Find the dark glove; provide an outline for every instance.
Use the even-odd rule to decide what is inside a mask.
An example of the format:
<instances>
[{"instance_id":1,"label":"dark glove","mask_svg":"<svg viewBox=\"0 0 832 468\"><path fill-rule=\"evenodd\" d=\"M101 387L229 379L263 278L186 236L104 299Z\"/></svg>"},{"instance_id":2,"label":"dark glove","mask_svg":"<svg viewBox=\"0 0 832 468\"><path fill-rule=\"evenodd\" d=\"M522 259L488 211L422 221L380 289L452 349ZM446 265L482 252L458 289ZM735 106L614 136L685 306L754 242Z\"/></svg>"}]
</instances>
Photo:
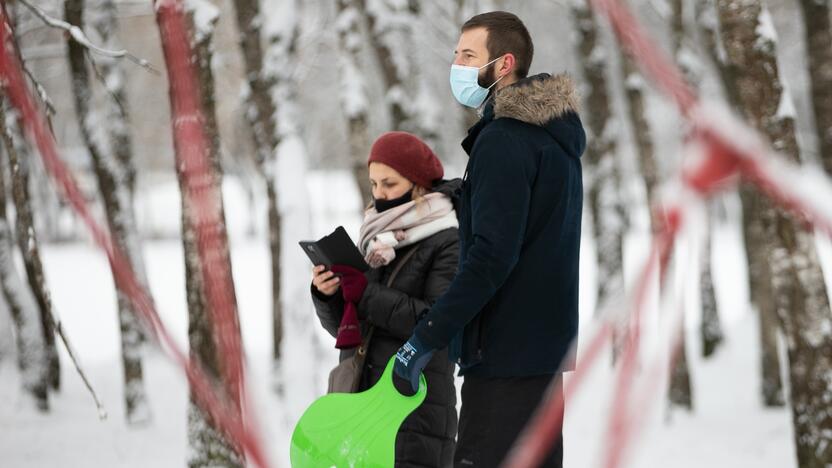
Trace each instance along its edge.
<instances>
[{"instance_id":1,"label":"dark glove","mask_svg":"<svg viewBox=\"0 0 832 468\"><path fill-rule=\"evenodd\" d=\"M405 380L409 381L414 392L418 392L420 376L435 351L424 346L414 334L396 353L396 360L394 364L394 373Z\"/></svg>"},{"instance_id":2,"label":"dark glove","mask_svg":"<svg viewBox=\"0 0 832 468\"><path fill-rule=\"evenodd\" d=\"M340 283L344 299L348 302L358 303L362 298L368 283L366 276L360 271L349 266L341 265L332 265L330 269L333 273L340 275Z\"/></svg>"}]
</instances>

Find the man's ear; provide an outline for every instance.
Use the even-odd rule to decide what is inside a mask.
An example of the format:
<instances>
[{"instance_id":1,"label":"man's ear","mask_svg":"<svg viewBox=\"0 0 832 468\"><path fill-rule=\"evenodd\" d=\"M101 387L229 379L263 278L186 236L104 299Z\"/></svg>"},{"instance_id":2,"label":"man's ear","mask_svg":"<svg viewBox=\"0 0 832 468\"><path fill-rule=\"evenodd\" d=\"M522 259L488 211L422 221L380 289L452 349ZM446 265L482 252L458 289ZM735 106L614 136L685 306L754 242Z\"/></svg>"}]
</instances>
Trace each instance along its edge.
<instances>
[{"instance_id":1,"label":"man's ear","mask_svg":"<svg viewBox=\"0 0 832 468\"><path fill-rule=\"evenodd\" d=\"M516 64L516 60L515 56L511 53L506 53L503 58L502 64L498 70L497 69L498 76L506 76L514 73Z\"/></svg>"}]
</instances>

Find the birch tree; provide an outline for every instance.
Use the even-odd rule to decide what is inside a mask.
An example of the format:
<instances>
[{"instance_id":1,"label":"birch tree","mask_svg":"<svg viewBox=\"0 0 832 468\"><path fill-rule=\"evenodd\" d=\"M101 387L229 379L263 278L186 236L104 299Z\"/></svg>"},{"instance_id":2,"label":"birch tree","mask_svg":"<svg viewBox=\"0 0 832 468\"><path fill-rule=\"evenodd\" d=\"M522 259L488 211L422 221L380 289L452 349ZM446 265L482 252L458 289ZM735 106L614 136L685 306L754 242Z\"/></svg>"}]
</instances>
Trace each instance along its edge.
<instances>
[{"instance_id":1,"label":"birch tree","mask_svg":"<svg viewBox=\"0 0 832 468\"><path fill-rule=\"evenodd\" d=\"M208 140L208 150L211 163L213 192L219 196L216 202L220 208L223 224L213 228L220 229L225 250L217 253L231 270L231 261L225 224L225 217L221 194L222 180L222 168L220 164L220 137L216 114L216 104L214 90L214 78L211 62L213 55L213 36L219 12L215 6L205 0L189 0L188 9L194 25L191 37L191 47L198 76L205 133ZM188 340L192 351L208 369L209 373L218 377L223 375L214 337L217 325L208 306L205 285L202 279L202 265L197 246L197 233L192 223L191 206L187 203L184 164L177 163L177 175L182 193L182 221L186 283L188 294ZM188 437L192 452L187 466L194 468L209 465L213 466L242 467L243 462L237 452L211 425L207 417L192 399L188 411L189 432ZM240 404L239 399L234 397L235 393L226 381L226 390L236 405ZM228 291L234 295L234 288L232 283ZM235 327L239 334L239 322Z\"/></svg>"},{"instance_id":2,"label":"birch tree","mask_svg":"<svg viewBox=\"0 0 832 468\"><path fill-rule=\"evenodd\" d=\"M585 189L587 193L593 228L593 236L595 240L598 270L597 279L597 303L602 306L623 289L622 246L626 217L621 200L620 183L620 172L617 156L618 129L614 118L608 82L606 64L609 55L601 41L596 18L585 2L574 0L571 4L571 12L578 31L576 45L579 55L585 84L584 95L584 115L587 131L586 170Z\"/></svg>"},{"instance_id":3,"label":"birch tree","mask_svg":"<svg viewBox=\"0 0 832 468\"><path fill-rule=\"evenodd\" d=\"M283 307L281 301L281 257L280 253L282 220L279 208L275 174L277 149L282 140L278 119L279 96L286 96L284 90L290 78L287 70L293 70L285 64L293 62L287 60L297 47L298 30L293 4L290 17L285 20L289 28L280 28L266 39L263 29L263 17L258 0L235 0L234 4L240 45L248 88L246 115L252 129L256 149L255 156L257 167L265 183L268 203L268 219L269 247L271 262L272 313L273 331L273 363L276 374L280 374L284 321ZM263 43L268 44L269 53L283 64L279 67L269 67L265 59ZM276 375L281 382L281 376Z\"/></svg>"},{"instance_id":4,"label":"birch tree","mask_svg":"<svg viewBox=\"0 0 832 468\"><path fill-rule=\"evenodd\" d=\"M428 58L426 42L430 39L431 33L426 33L429 24L436 20L430 5L423 5L424 2L412 0L407 2L406 19L404 31L404 43L406 47L403 51L410 70L408 74L407 86L412 96L410 130L417 135L438 154L443 154L439 147L440 143L440 138L439 134L442 123L442 114L445 110L443 105L437 100L436 91L429 83L430 74L426 65Z\"/></svg>"},{"instance_id":5,"label":"birch tree","mask_svg":"<svg viewBox=\"0 0 832 468\"><path fill-rule=\"evenodd\" d=\"M391 130L412 130L412 111L409 105L411 99L406 80L412 71L407 54L400 52L406 50L407 25L414 20L405 3L393 0L355 0L358 8L366 20L369 31L369 42L382 71L381 76L384 89L385 101L391 120Z\"/></svg>"},{"instance_id":6,"label":"birch tree","mask_svg":"<svg viewBox=\"0 0 832 468\"><path fill-rule=\"evenodd\" d=\"M829 301L812 234L790 215L778 209L769 223L764 224L772 276L772 284L777 316L787 344L789 364L790 399L798 463L801 468L820 468L832 465L832 414L829 410L829 402L832 398L832 318ZM774 147L794 162L799 162L800 154L795 136L793 103L780 81L776 57L777 37L770 13L759 0L718 0L720 26L728 60L735 65L741 107L748 121L769 137Z\"/></svg>"},{"instance_id":7,"label":"birch tree","mask_svg":"<svg viewBox=\"0 0 832 468\"><path fill-rule=\"evenodd\" d=\"M10 160L9 170L12 181L12 197L16 210L15 228L17 244L20 250L24 263L29 292L33 294L35 299L45 346L44 356L47 361L47 376L50 388L60 390L61 370L56 341L56 333L48 290L43 275L36 235L32 221L32 213L28 186L25 182L25 172L29 167L29 149L25 143L19 123L13 119L6 124L16 151L9 153L10 158L22 157L22 165ZM16 29L18 24L31 17L27 12L14 10L13 16L9 16L4 3L3 11L13 24L9 24L17 41ZM53 109L53 105L44 88L29 74L34 82L34 87L47 110ZM21 58L21 62L26 71L26 65Z\"/></svg>"},{"instance_id":8,"label":"birch tree","mask_svg":"<svg viewBox=\"0 0 832 468\"><path fill-rule=\"evenodd\" d=\"M44 412L49 409L48 391L50 387L48 353L44 336L43 324L40 318L37 303L28 284L23 281L15 265L13 253L14 249L13 233L6 209L7 203L4 171L0 170L0 287L11 314L15 329L18 367L21 372L23 391L30 396L37 408ZM17 149L13 137L17 132L17 123L14 115L7 116L3 108L4 103L0 101L0 128L4 152L8 159L15 158Z\"/></svg>"},{"instance_id":9,"label":"birch tree","mask_svg":"<svg viewBox=\"0 0 832 468\"><path fill-rule=\"evenodd\" d=\"M189 315L188 335L191 356L201 362L204 370L222 384L225 394L238 409L242 406L240 390L233 381L224 378L229 370L222 364L237 365L219 355L217 338L220 327L239 338L240 331L236 305L224 211L220 189L222 185L222 169L220 163L220 137L217 124L214 80L211 62L213 55L212 41L220 10L206 0L189 0L185 5L174 0L159 0L155 6L169 78L177 177L180 185L183 247L188 311ZM231 323L217 323L214 312L208 308L207 291L203 278L202 262L208 260L200 257L195 221L210 213L196 213L190 203L189 177L194 169L186 156L186 142L177 139L177 124L198 121L206 140L205 156L209 162L208 180L198 180L199 188L213 198L211 206L219 220L218 224L201 227L212 230L211 235L217 237L221 246L218 251L212 252L212 260L219 262L228 271L227 281L213 286L223 288L233 308ZM188 412L189 467L213 466L218 467L241 467L243 463L238 447L234 447L215 430L208 416L197 405L192 392ZM179 12L186 13L189 24L190 64L172 62L173 48L182 44L170 42L177 37L171 37L174 19ZM183 87L187 80L182 80L182 73L195 73L200 98L198 115L190 114L191 110L180 108L176 98L179 93L197 92Z\"/></svg>"},{"instance_id":10,"label":"birch tree","mask_svg":"<svg viewBox=\"0 0 832 468\"><path fill-rule=\"evenodd\" d=\"M29 173L32 162L32 155L21 139L15 139L17 146L16 151L9 153L10 172L12 185L11 190L16 215L15 224L15 234L17 245L21 252L29 286L34 295L40 313L46 348L46 355L48 363L48 376L51 389L60 390L61 375L61 368L57 351L55 325L53 318L53 308L43 269L34 221L30 192L31 185Z\"/></svg>"},{"instance_id":11,"label":"birch tree","mask_svg":"<svg viewBox=\"0 0 832 468\"><path fill-rule=\"evenodd\" d=\"M74 102L80 125L82 138L90 155L102 198L109 227L113 240L127 256L131 267L146 288L148 284L141 255L132 201L133 174L132 165L132 149L129 133L129 128L124 111L125 98L123 73L114 62L105 62L101 70L108 93L103 113L90 107L93 97L87 60L88 51L83 45L69 38L67 44ZM129 297L123 291L117 290L117 297L124 384L125 412L128 423L135 424L146 422L150 417L143 377L141 350L143 333ZM105 0L94 13L96 28L106 43L113 44L116 18L115 4L110 0ZM85 0L65 0L65 21L82 29L84 24ZM113 270L114 282L117 276Z\"/></svg>"},{"instance_id":12,"label":"birch tree","mask_svg":"<svg viewBox=\"0 0 832 468\"><path fill-rule=\"evenodd\" d=\"M369 123L369 103L366 91L366 84L361 63L363 36L361 26L361 14L355 0L337 0L337 15L335 24L338 46L338 64L341 83L340 90L340 102L348 122L348 147L353 174L361 193L362 202L367 202L373 199L367 173L367 157L370 148Z\"/></svg>"},{"instance_id":13,"label":"birch tree","mask_svg":"<svg viewBox=\"0 0 832 468\"><path fill-rule=\"evenodd\" d=\"M700 269L699 273L701 321L699 331L702 353L704 357L711 357L722 341L722 328L716 301L713 281L711 255L712 231L712 221L715 217L713 200L708 204L706 232L700 256ZM671 0L672 22L672 38L673 52L676 62L682 69L690 85L695 86L700 82L701 65L699 60L689 44L694 36L686 25L685 16L686 11L685 7L686 3L682 0Z\"/></svg>"}]
</instances>

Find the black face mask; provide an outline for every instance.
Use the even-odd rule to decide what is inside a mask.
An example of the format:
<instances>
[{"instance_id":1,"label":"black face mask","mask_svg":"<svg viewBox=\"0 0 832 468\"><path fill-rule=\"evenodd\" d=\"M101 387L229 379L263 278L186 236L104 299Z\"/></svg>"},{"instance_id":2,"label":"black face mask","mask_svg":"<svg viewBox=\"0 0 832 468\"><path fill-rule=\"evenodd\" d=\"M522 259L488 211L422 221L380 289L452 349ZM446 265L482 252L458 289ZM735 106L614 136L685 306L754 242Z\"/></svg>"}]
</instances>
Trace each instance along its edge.
<instances>
[{"instance_id":1,"label":"black face mask","mask_svg":"<svg viewBox=\"0 0 832 468\"><path fill-rule=\"evenodd\" d=\"M400 197L393 199L389 200L379 199L374 199L374 203L376 211L380 213L385 211L402 205L411 201L412 201L412 194L413 190L412 189Z\"/></svg>"}]
</instances>

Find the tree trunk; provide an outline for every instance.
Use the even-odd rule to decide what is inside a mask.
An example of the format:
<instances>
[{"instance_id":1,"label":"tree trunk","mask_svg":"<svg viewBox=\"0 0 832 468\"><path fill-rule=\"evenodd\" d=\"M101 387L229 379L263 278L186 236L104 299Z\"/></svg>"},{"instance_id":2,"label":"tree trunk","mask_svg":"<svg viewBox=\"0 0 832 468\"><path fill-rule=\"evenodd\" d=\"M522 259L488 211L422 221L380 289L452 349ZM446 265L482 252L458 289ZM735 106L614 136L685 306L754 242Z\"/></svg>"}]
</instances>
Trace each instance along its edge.
<instances>
[{"instance_id":1,"label":"tree trunk","mask_svg":"<svg viewBox=\"0 0 832 468\"><path fill-rule=\"evenodd\" d=\"M700 258L700 266L699 273L700 277L701 319L700 337L704 343L703 354L707 356L711 355L721 336L717 333L721 330L712 281L710 254L711 226L709 221L706 225L706 234L704 239L703 252ZM676 62L683 71L688 83L696 83L700 81L695 76L698 72L697 66L692 61L692 54L686 44L687 34L685 24L685 3L681 0L671 0L672 19L671 24L671 31L673 54ZM683 329L680 335L680 351L670 375L669 390L668 397L671 404L693 410L693 401L691 380L686 349L686 335L683 322Z\"/></svg>"},{"instance_id":2,"label":"tree trunk","mask_svg":"<svg viewBox=\"0 0 832 468\"><path fill-rule=\"evenodd\" d=\"M750 299L753 307L759 318L759 332L761 348L761 394L764 405L770 407L777 407L785 405L781 375L779 347L777 339L778 329L777 314L772 279L772 272L770 262L772 246L773 226L775 214L772 204L751 187L745 186L740 189L743 211L743 230L748 266Z\"/></svg>"},{"instance_id":3,"label":"tree trunk","mask_svg":"<svg viewBox=\"0 0 832 468\"><path fill-rule=\"evenodd\" d=\"M242 405L240 388L236 385L233 367L243 363L228 361L229 356L220 356L219 330L235 335L223 337L228 340L239 341L239 326L224 213L221 194L222 176L219 154L220 143L215 111L213 74L211 68L212 38L219 11L213 4L196 0L187 3L191 60L190 66L172 61L174 47L183 46L172 33L176 17L183 13L183 4L172 0L157 2L156 10L169 77L177 176L181 193L182 232L189 320L188 333L191 357L199 361L208 375L221 382L230 403L239 409ZM243 463L240 448L232 445L214 428L209 416L198 407L192 391L188 414L189 466L241 467ZM200 122L205 140L209 173L206 180L192 181L201 194L212 198L209 209L217 211L196 213L191 205L190 179L195 168L187 153L190 148L179 137L177 126L180 122ZM215 320L218 311L209 310L208 291L204 282L204 261L209 261L228 273L220 279L224 282L213 286L223 288L233 309L230 323L221 323ZM195 91L184 87L189 81L184 75L193 72L200 99L198 110L180 107L187 99L176 98ZM199 249L199 234L216 236L220 249L211 253L211 258L202 258ZM200 227L204 232L197 232L196 220L218 217L218 223Z\"/></svg>"},{"instance_id":4,"label":"tree trunk","mask_svg":"<svg viewBox=\"0 0 832 468\"><path fill-rule=\"evenodd\" d=\"M194 216L184 194L187 189L184 170L177 169L182 194L183 242L185 255L189 313L189 342L191 350L206 367L209 373L218 378L222 375L215 339L217 325L213 319L213 315L208 308L205 286L202 280L202 260L198 252L196 232L191 220ZM209 156L213 166L212 183L215 194L221 195L222 176L219 153L220 143L215 109L213 73L211 68L212 50L212 35L206 35L200 38L198 32L191 44L197 67L205 133L209 142ZM190 431L189 436L192 452L187 464L193 468L205 466L243 467L243 463L237 451L209 424L207 416L196 405L192 397L189 413ZM221 197L217 201L222 212L223 225L217 228L223 231L225 251L218 253L230 270L230 256L224 224L224 210ZM240 404L239 398L234 398L234 390L226 388L236 405ZM233 283L228 293L234 294ZM178 163L176 168L184 168L184 164ZM177 150L177 159L181 153Z\"/></svg>"},{"instance_id":5,"label":"tree trunk","mask_svg":"<svg viewBox=\"0 0 832 468\"><path fill-rule=\"evenodd\" d=\"M798 462L802 468L822 468L832 463L832 412L828 411L832 392L832 383L828 378L832 371L832 313L812 234L785 212L778 209L772 217L770 259L774 299L777 315L788 345L790 394ZM800 159L791 112L792 105L780 82L776 59L776 39L770 14L758 0L718 0L723 40L728 58L737 68L737 87L743 111L750 122L769 137L774 147L796 163Z\"/></svg>"},{"instance_id":6,"label":"tree trunk","mask_svg":"<svg viewBox=\"0 0 832 468\"><path fill-rule=\"evenodd\" d=\"M716 301L712 273L712 256L711 249L713 234L712 222L715 217L712 203L708 204L708 226L703 245L703 250L700 257L701 261L700 278L700 290L701 314L700 337L703 357L711 357L723 340L722 327Z\"/></svg>"},{"instance_id":7,"label":"tree trunk","mask_svg":"<svg viewBox=\"0 0 832 468\"><path fill-rule=\"evenodd\" d=\"M403 32L406 36L406 43L408 47L404 52L409 59L412 72L408 74L407 86L412 92L411 116L410 129L438 154L446 154L440 149L440 133L443 122L441 116L443 104L436 100L436 89L429 84L430 75L424 67L419 65L427 62L430 58L424 43L414 39L424 34L428 29L427 22L437 21L428 7L423 9L422 1L414 0L408 0L406 14L408 19L405 21L406 27Z\"/></svg>"},{"instance_id":8,"label":"tree trunk","mask_svg":"<svg viewBox=\"0 0 832 468\"><path fill-rule=\"evenodd\" d=\"M586 84L585 101L589 145L586 151L586 186L593 223L593 235L596 242L598 265L598 303L601 307L616 293L623 289L622 255L623 234L626 221L620 194L620 175L616 152L617 145L615 128L605 68L606 54L601 43L594 15L583 3L572 5L572 14L578 29L578 49Z\"/></svg>"},{"instance_id":9,"label":"tree trunk","mask_svg":"<svg viewBox=\"0 0 832 468\"><path fill-rule=\"evenodd\" d=\"M14 324L11 318L11 313L5 301L5 297L0 297L0 365L2 365L5 360L15 356L14 341ZM0 147L0 158L4 153L1 145Z\"/></svg>"},{"instance_id":10,"label":"tree trunk","mask_svg":"<svg viewBox=\"0 0 832 468\"><path fill-rule=\"evenodd\" d=\"M645 82L632 59L627 54L622 54L621 59L622 67L621 71L625 86L627 105L630 119L633 129L640 167L646 191L650 218L652 227L657 226L652 208L655 200L655 192L659 182L659 173L655 156L655 152L650 129L645 113L645 105L644 92Z\"/></svg>"},{"instance_id":11,"label":"tree trunk","mask_svg":"<svg viewBox=\"0 0 832 468\"><path fill-rule=\"evenodd\" d=\"M136 177L136 170L130 133L130 113L125 84L127 79L123 60L104 57L97 57L96 61L111 99L106 100L106 127L112 147L112 152L120 166L118 173L128 189L128 197L123 210L129 214L130 224L135 224L135 217L133 205ZM115 50L122 48L117 39L118 13L115 0L102 0L96 8L88 12L91 27L100 35L102 47ZM147 282L142 255L135 256L128 250L132 264L137 265L140 281L146 286ZM128 235L136 235L136 229L128 231ZM139 249L138 243L130 246Z\"/></svg>"},{"instance_id":12,"label":"tree trunk","mask_svg":"<svg viewBox=\"0 0 832 468\"><path fill-rule=\"evenodd\" d=\"M768 201L763 199L750 187L742 187L740 191L743 213L743 231L747 257L749 277L749 288L752 305L759 318L760 330L762 383L761 392L764 404L770 408L784 405L782 382L780 374L780 357L777 341L777 324L771 280L770 261L770 240L766 235L772 235L771 225L774 214ZM738 84L738 65L728 60L724 44L719 41L719 23L718 12L715 0L696 0L696 15L705 46L712 62L719 72L721 82L726 99L735 110L742 113L742 106Z\"/></svg>"},{"instance_id":13,"label":"tree trunk","mask_svg":"<svg viewBox=\"0 0 832 468\"><path fill-rule=\"evenodd\" d=\"M353 0L337 0L338 15L336 21L336 27L338 34L338 57L341 80L343 84L340 98L342 106L348 120L348 138L351 167L362 198L362 203L367 203L373 199L367 171L367 157L370 147L370 138L368 132L368 99L366 95L364 78L361 63L361 46L363 42L360 21L363 12L359 12L359 7L364 7Z\"/></svg>"},{"instance_id":14,"label":"tree trunk","mask_svg":"<svg viewBox=\"0 0 832 468\"><path fill-rule=\"evenodd\" d=\"M16 336L18 366L21 373L24 391L31 396L36 406L43 412L49 409L48 391L50 384L48 352L44 335L43 323L38 314L37 303L28 285L23 282L16 268L13 255L14 245L12 233L6 210L6 189L3 175L4 171L0 170L0 286L13 320ZM15 143L12 137L11 125L16 125L14 117L7 119L3 107L5 102L0 102L0 129L2 133L3 147L10 159L17 159Z\"/></svg>"},{"instance_id":15,"label":"tree trunk","mask_svg":"<svg viewBox=\"0 0 832 468\"><path fill-rule=\"evenodd\" d=\"M621 199L620 178L617 156L617 126L614 119L605 66L609 54L602 43L594 13L582 1L572 4L572 16L578 30L576 46L579 54L586 87L584 102L588 145L585 158L585 188L592 221L592 233L596 244L597 284L597 299L596 312L601 310L615 295L623 290L623 237L627 220ZM617 316L613 336L612 358L615 362L627 338L629 323L629 315Z\"/></svg>"},{"instance_id":16,"label":"tree trunk","mask_svg":"<svg viewBox=\"0 0 832 468\"><path fill-rule=\"evenodd\" d=\"M723 91L728 102L735 109L740 110L740 101L736 78L736 66L728 61L723 43L719 39L719 21L716 0L696 0L695 6L696 10L696 23L699 27L700 34L702 38L704 47L708 54L709 58L718 71Z\"/></svg>"},{"instance_id":17,"label":"tree trunk","mask_svg":"<svg viewBox=\"0 0 832 468\"><path fill-rule=\"evenodd\" d=\"M10 172L12 179L12 193L16 211L16 231L18 244L23 258L30 290L36 300L44 338L49 385L55 390L59 390L61 381L60 364L56 343L56 335L51 303L43 272L33 220L28 182L28 171L29 149L26 145L19 125L13 119L5 124L16 151L9 151L10 163ZM21 165L15 161L20 155L25 162Z\"/></svg>"},{"instance_id":18,"label":"tree trunk","mask_svg":"<svg viewBox=\"0 0 832 468\"><path fill-rule=\"evenodd\" d=\"M832 29L830 25L830 0L799 0L804 20L808 58L812 104L815 116L816 131L819 141L819 147L822 163L827 173L832 175Z\"/></svg>"},{"instance_id":19,"label":"tree trunk","mask_svg":"<svg viewBox=\"0 0 832 468\"><path fill-rule=\"evenodd\" d=\"M405 79L411 72L407 56L398 52L407 48L402 36L408 34L403 25L413 20L408 14L404 3L388 0L369 0L369 7L366 0L356 0L356 6L366 19L370 32L370 43L381 68L386 100L391 120L391 126L393 130L409 130L412 125L412 117L409 105L409 94L406 89Z\"/></svg>"},{"instance_id":20,"label":"tree trunk","mask_svg":"<svg viewBox=\"0 0 832 468\"><path fill-rule=\"evenodd\" d=\"M12 186L11 191L16 213L15 233L18 247L21 252L29 287L35 297L44 333L44 339L50 387L56 390L60 390L60 363L57 350L53 310L50 295L45 280L34 224L30 193L29 170L32 159L30 151L25 143L21 132L15 131L12 141L16 151L9 152L9 163ZM12 122L8 122L8 129L20 128Z\"/></svg>"},{"instance_id":21,"label":"tree trunk","mask_svg":"<svg viewBox=\"0 0 832 468\"><path fill-rule=\"evenodd\" d=\"M655 210L655 196L659 181L659 174L651 132L650 125L647 119L644 91L645 87L645 82L634 61L625 53L621 53L621 75L625 84L625 95L631 124L633 129L637 152L647 197L647 203L651 229L651 233L661 223ZM673 405L692 409L692 394L686 348L686 335L683 331L680 335L679 352L670 373L668 394L669 402ZM681 34L675 29L681 26L681 19L674 15L672 24L674 35ZM674 8L678 5L674 2Z\"/></svg>"},{"instance_id":22,"label":"tree trunk","mask_svg":"<svg viewBox=\"0 0 832 468\"><path fill-rule=\"evenodd\" d=\"M83 139L90 154L113 241L127 255L133 271L144 285L148 284L141 257L130 188L132 181L128 178L131 155L130 141L125 117L109 95L104 118L89 106L93 97L85 55L89 52L82 46L68 37L67 43L74 101ZM119 290L117 296L124 384L125 411L128 423L135 424L147 422L150 416L144 384L141 357L141 346L144 339L140 324L129 297ZM65 20L71 24L83 29L84 0L65 0ZM118 81L119 73L111 62L105 70L108 87L115 85L115 89L107 90L123 100L124 96L123 88ZM115 21L114 5L110 2L104 2L98 15L108 15ZM114 282L117 275L113 272Z\"/></svg>"},{"instance_id":23,"label":"tree trunk","mask_svg":"<svg viewBox=\"0 0 832 468\"><path fill-rule=\"evenodd\" d=\"M273 170L276 166L277 149L282 139L279 129L277 106L273 96L280 94L278 88L285 85L286 78L267 72L271 69L264 67L264 60L262 22L257 20L262 14L257 0L235 0L234 4L239 34L239 39L249 90L246 115L253 130L257 167L265 182L268 204L269 247L271 259L272 295L273 353L274 368L276 372L280 370L284 321L283 306L281 302L281 257L280 253L282 220L278 204L278 193L276 189L276 175ZM269 38L268 45L272 48L279 48L279 55L288 56L296 48L297 27L286 37ZM281 390L283 383L282 376L276 376Z\"/></svg>"},{"instance_id":24,"label":"tree trunk","mask_svg":"<svg viewBox=\"0 0 832 468\"><path fill-rule=\"evenodd\" d=\"M671 370L668 400L671 404L692 411L693 405L692 389L687 357L686 344L684 338L681 338L679 350L673 369Z\"/></svg>"}]
</instances>

